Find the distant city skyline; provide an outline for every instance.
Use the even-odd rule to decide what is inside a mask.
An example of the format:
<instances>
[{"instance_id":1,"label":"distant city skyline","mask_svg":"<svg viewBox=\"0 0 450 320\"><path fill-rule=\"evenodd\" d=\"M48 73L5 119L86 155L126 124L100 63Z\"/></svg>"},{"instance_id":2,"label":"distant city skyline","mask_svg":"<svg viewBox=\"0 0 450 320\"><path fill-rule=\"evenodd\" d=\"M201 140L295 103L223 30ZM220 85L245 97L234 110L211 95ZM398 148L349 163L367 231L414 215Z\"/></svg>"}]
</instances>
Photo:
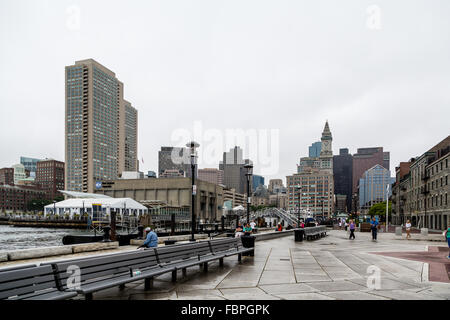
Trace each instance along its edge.
<instances>
[{"instance_id":1,"label":"distant city skyline","mask_svg":"<svg viewBox=\"0 0 450 320\"><path fill-rule=\"evenodd\" d=\"M299 158L308 154L308 147L317 137L317 129L327 118L333 131L333 154L338 154L340 148L347 148L352 155L360 148L381 146L390 151L391 177L398 164L420 155L448 135L450 112L448 105L450 94L447 87L450 76L450 22L447 17L450 7L449 1L437 1L432 3L401 1L379 3L383 24L376 30L367 27L367 8L373 2L362 0L344 5L331 1L317 3L250 1L239 4L239 11L233 2L163 3L151 1L130 6L102 1L61 1L47 5L34 1L5 1L0 3L0 18L2 25L0 40L3 45L0 55L0 122L1 148L0 167L8 167L19 162L22 155L40 159L51 158L64 161L64 67L80 60L92 58L114 71L126 86L127 97L139 110L138 132L140 171L157 171L160 146L175 146L172 135L175 130L182 128L192 130L195 121L201 121L204 128L223 132L227 129L279 129L279 168L277 173L263 176L268 180L276 178L284 179L296 171ZM74 19L72 5L79 9L79 23ZM261 164L255 161L254 173L259 175ZM199 168L216 167L211 163L199 163ZM244 150L244 158L250 158L245 145L236 144ZM220 152L216 157L217 165L222 158Z\"/></svg>"}]
</instances>

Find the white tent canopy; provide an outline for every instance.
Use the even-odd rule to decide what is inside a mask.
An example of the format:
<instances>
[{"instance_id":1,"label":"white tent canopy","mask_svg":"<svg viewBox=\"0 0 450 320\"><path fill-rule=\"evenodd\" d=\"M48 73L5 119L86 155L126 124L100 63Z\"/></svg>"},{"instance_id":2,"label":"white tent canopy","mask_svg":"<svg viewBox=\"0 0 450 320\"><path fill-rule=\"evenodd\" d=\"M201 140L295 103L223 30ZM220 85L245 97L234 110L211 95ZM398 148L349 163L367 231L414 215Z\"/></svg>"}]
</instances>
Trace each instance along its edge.
<instances>
[{"instance_id":1,"label":"white tent canopy","mask_svg":"<svg viewBox=\"0 0 450 320\"><path fill-rule=\"evenodd\" d=\"M234 206L233 211L235 211L245 210L245 208L241 205L240 205L235 207Z\"/></svg>"},{"instance_id":2,"label":"white tent canopy","mask_svg":"<svg viewBox=\"0 0 450 320\"><path fill-rule=\"evenodd\" d=\"M64 215L68 214L71 218L76 214L81 215L83 212L92 217L94 212L93 205L100 209L102 214L107 214L108 216L112 210L121 215L132 215L139 216L148 213L148 209L138 202L130 198L73 198L51 204L44 207L44 217L48 214Z\"/></svg>"}]
</instances>

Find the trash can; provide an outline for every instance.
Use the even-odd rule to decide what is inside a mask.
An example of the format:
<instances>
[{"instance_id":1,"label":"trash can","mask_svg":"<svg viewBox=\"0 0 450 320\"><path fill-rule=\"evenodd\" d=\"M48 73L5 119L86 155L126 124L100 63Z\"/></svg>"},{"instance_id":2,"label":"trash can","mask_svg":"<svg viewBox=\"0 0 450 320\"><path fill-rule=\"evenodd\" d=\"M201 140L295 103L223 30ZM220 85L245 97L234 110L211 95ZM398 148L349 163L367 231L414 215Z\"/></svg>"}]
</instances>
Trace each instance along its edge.
<instances>
[{"instance_id":1,"label":"trash can","mask_svg":"<svg viewBox=\"0 0 450 320\"><path fill-rule=\"evenodd\" d=\"M251 235L247 236L241 236L242 244L244 248L254 248L255 241L256 237ZM254 250L248 252L241 254L244 256L254 256Z\"/></svg>"},{"instance_id":2,"label":"trash can","mask_svg":"<svg viewBox=\"0 0 450 320\"><path fill-rule=\"evenodd\" d=\"M178 241L176 240L165 240L164 243L167 247L167 245L172 245L176 243Z\"/></svg>"},{"instance_id":3,"label":"trash can","mask_svg":"<svg viewBox=\"0 0 450 320\"><path fill-rule=\"evenodd\" d=\"M304 229L302 228L298 228L300 229L295 229L294 231L295 241L298 242L302 242L304 237Z\"/></svg>"}]
</instances>

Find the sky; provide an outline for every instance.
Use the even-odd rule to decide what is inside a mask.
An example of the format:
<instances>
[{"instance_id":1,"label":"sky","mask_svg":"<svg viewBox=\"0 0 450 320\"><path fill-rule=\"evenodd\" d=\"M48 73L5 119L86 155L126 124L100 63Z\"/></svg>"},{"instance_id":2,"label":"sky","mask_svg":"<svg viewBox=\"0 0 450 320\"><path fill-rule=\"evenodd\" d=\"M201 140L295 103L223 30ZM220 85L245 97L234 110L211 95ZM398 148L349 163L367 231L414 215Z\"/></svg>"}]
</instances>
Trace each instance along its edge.
<instances>
[{"instance_id":1,"label":"sky","mask_svg":"<svg viewBox=\"0 0 450 320\"><path fill-rule=\"evenodd\" d=\"M347 148L354 154L357 148L381 146L391 154L391 173L398 163L420 155L450 134L450 4L449 0L399 1L332 0L304 1L197 0L131 1L0 0L0 168L19 163L20 156L64 160L64 67L90 57L112 70L124 85L124 97L138 109L138 150L141 171L158 170L158 152L161 146L182 146L192 138L199 143L199 167L217 167L223 153L238 143L255 164L254 174L264 174L266 180L294 174L299 158L308 155L308 146L319 140L327 119L333 136L333 154L339 154L339 148Z\"/></svg>"}]
</instances>

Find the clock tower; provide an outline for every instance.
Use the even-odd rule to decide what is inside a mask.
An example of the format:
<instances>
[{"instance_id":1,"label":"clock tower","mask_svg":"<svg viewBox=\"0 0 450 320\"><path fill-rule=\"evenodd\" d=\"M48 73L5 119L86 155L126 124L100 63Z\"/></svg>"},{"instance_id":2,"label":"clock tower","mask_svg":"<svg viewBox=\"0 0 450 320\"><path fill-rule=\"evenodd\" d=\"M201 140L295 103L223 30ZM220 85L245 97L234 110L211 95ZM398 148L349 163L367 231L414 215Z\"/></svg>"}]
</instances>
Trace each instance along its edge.
<instances>
[{"instance_id":1,"label":"clock tower","mask_svg":"<svg viewBox=\"0 0 450 320\"><path fill-rule=\"evenodd\" d=\"M329 173L333 173L333 164L332 141L332 135L330 130L329 127L328 121L326 121L325 127L322 133L321 141L322 141L320 157L319 156L320 162L320 168L329 172Z\"/></svg>"}]
</instances>

